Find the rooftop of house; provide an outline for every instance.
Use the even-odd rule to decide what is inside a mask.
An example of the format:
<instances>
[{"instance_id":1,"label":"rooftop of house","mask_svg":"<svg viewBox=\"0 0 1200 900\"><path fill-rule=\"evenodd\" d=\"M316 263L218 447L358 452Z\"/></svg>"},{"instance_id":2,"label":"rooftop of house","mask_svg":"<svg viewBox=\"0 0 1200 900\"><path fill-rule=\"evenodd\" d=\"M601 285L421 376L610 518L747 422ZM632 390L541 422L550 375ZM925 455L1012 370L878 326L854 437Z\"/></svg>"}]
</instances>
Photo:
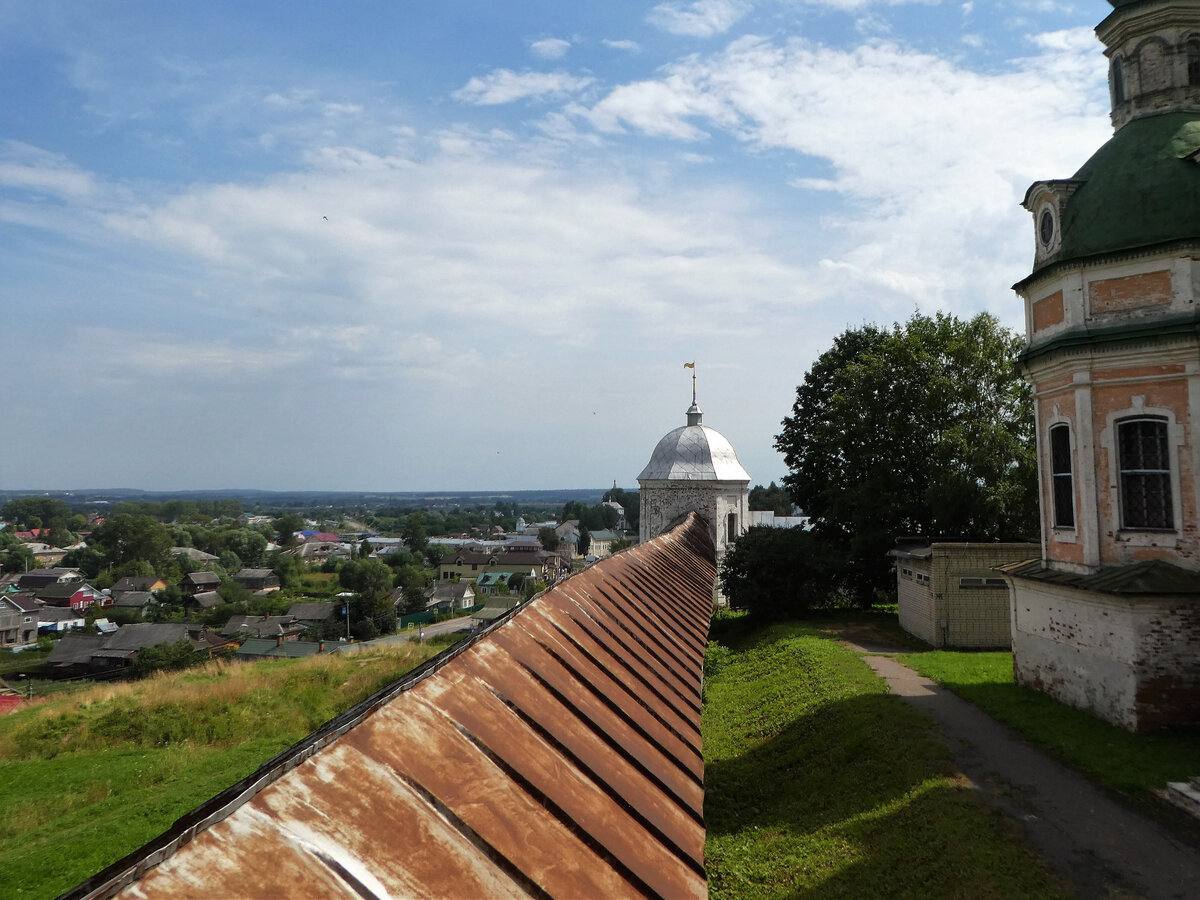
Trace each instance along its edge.
<instances>
[{"instance_id":1,"label":"rooftop of house","mask_svg":"<svg viewBox=\"0 0 1200 900\"><path fill-rule=\"evenodd\" d=\"M497 618L489 625L330 722L255 773L175 822L167 832L63 896L170 897L197 891L209 896L375 896L706 897L700 709L704 656L716 575L714 547L704 522L693 515L669 533L594 566Z\"/></svg>"}]
</instances>

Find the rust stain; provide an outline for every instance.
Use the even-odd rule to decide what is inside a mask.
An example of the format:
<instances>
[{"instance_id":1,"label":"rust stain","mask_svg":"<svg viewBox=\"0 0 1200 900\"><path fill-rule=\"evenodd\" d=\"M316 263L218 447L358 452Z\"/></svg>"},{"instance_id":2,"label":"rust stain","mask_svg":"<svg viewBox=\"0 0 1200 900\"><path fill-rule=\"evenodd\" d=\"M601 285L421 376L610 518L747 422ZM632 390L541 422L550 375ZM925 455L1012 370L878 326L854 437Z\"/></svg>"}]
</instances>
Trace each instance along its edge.
<instances>
[{"instance_id":1,"label":"rust stain","mask_svg":"<svg viewBox=\"0 0 1200 900\"><path fill-rule=\"evenodd\" d=\"M333 897L705 897L703 771L699 723L703 659L716 574L713 548L705 523L693 514L673 531L584 570L334 721L176 824L170 831L65 895L71 897Z\"/></svg>"}]
</instances>

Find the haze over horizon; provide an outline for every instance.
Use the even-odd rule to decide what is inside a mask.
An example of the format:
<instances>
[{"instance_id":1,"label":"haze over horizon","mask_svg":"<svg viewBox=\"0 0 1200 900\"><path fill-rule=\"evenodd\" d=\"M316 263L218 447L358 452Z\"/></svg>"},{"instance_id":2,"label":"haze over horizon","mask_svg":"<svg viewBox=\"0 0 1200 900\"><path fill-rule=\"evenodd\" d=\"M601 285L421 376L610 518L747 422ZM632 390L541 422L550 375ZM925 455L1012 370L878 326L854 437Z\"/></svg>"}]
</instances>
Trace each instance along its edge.
<instances>
[{"instance_id":1,"label":"haze over horizon","mask_svg":"<svg viewBox=\"0 0 1200 900\"><path fill-rule=\"evenodd\" d=\"M6 381L0 411L8 440L0 459L0 486L128 484L153 492L252 483L264 490L446 491L493 483L514 490L583 483L631 487L660 436L683 423L692 388L682 363L696 361L704 421L728 437L756 484L781 479L785 466L771 444L808 366L845 327L902 320L914 312L990 313L1020 329L1023 310L1008 286L1029 273L1033 229L1019 202L1032 180L1069 177L1110 134L1104 55L1092 31L1109 6L1045 0L945 3L896 0L620 0L595 9L545 1L503 6L455 0L434 5L180 2L65 2L0 6L0 296Z\"/></svg>"}]
</instances>

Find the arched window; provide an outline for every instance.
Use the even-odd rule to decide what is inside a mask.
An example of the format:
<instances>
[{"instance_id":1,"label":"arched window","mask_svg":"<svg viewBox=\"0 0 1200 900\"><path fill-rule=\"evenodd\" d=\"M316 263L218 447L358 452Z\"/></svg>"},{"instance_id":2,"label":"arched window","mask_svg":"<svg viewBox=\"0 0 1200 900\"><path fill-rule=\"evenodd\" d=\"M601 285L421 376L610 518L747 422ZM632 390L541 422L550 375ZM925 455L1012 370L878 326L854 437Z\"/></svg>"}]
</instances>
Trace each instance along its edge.
<instances>
[{"instance_id":1,"label":"arched window","mask_svg":"<svg viewBox=\"0 0 1200 900\"><path fill-rule=\"evenodd\" d=\"M1188 39L1186 46L1187 74L1187 84L1190 86L1200 86L1200 39Z\"/></svg>"},{"instance_id":2,"label":"arched window","mask_svg":"<svg viewBox=\"0 0 1200 900\"><path fill-rule=\"evenodd\" d=\"M1074 527L1074 508L1073 471L1070 441L1070 430L1067 424L1058 424L1050 428L1050 450L1053 505L1053 522L1056 527Z\"/></svg>"},{"instance_id":3,"label":"arched window","mask_svg":"<svg viewBox=\"0 0 1200 900\"><path fill-rule=\"evenodd\" d=\"M1143 417L1122 420L1117 423L1118 463L1121 512L1121 527L1127 529L1174 529L1173 504L1167 419L1159 417Z\"/></svg>"},{"instance_id":4,"label":"arched window","mask_svg":"<svg viewBox=\"0 0 1200 900\"><path fill-rule=\"evenodd\" d=\"M727 532L726 543L733 543L737 537L737 513L729 513L727 517Z\"/></svg>"},{"instance_id":5,"label":"arched window","mask_svg":"<svg viewBox=\"0 0 1200 900\"><path fill-rule=\"evenodd\" d=\"M1112 59L1110 66L1110 88L1113 106L1116 107L1126 101L1123 67L1123 57L1117 56Z\"/></svg>"}]
</instances>

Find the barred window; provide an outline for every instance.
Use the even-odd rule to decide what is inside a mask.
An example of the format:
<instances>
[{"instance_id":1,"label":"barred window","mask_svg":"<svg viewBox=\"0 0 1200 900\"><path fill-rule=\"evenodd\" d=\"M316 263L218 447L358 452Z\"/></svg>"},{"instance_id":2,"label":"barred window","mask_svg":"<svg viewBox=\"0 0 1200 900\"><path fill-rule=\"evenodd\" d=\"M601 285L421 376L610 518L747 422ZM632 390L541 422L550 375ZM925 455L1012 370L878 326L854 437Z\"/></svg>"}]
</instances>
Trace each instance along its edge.
<instances>
[{"instance_id":1,"label":"barred window","mask_svg":"<svg viewBox=\"0 0 1200 900\"><path fill-rule=\"evenodd\" d=\"M1200 40L1192 39L1187 42L1187 82L1189 86L1200 86Z\"/></svg>"},{"instance_id":2,"label":"barred window","mask_svg":"<svg viewBox=\"0 0 1200 900\"><path fill-rule=\"evenodd\" d=\"M1129 529L1172 529L1174 524L1167 420L1156 417L1123 420L1117 424L1119 477L1122 527Z\"/></svg>"},{"instance_id":3,"label":"barred window","mask_svg":"<svg viewBox=\"0 0 1200 900\"><path fill-rule=\"evenodd\" d=\"M1059 424L1050 428L1050 447L1054 526L1059 527L1074 527L1074 505L1073 472L1070 443L1070 434L1069 425Z\"/></svg>"}]
</instances>

